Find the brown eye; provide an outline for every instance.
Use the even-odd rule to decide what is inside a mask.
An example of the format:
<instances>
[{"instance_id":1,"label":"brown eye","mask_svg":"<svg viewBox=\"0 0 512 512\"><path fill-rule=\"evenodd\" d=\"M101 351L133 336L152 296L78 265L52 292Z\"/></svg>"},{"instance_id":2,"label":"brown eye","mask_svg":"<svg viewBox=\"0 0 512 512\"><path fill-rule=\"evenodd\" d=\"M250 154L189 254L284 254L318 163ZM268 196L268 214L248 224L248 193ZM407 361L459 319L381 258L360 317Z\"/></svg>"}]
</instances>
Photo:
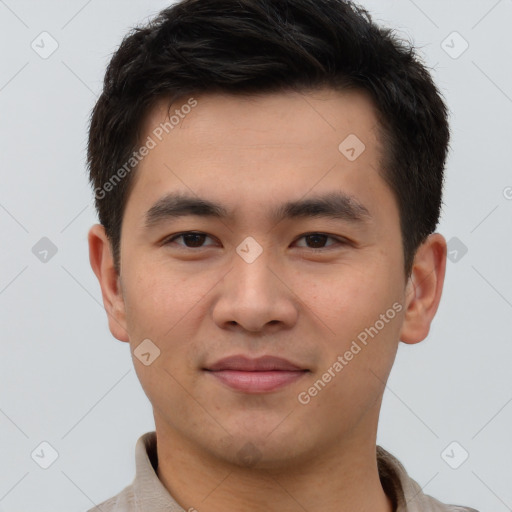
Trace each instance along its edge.
<instances>
[{"instance_id":1,"label":"brown eye","mask_svg":"<svg viewBox=\"0 0 512 512\"><path fill-rule=\"evenodd\" d=\"M310 233L302 236L299 240L303 238L306 242L306 246L302 245L298 245L301 247L304 247L312 249L321 249L328 248L337 243L340 244L344 244L343 240L337 238L323 233ZM325 245L329 239L334 240L334 244Z\"/></svg>"},{"instance_id":2,"label":"brown eye","mask_svg":"<svg viewBox=\"0 0 512 512\"><path fill-rule=\"evenodd\" d=\"M177 245L186 248L201 248L206 238L210 238L205 233L197 232L185 232L174 235L165 241L163 245L169 245L173 243L178 239L182 239L183 244L179 243L175 245Z\"/></svg>"}]
</instances>

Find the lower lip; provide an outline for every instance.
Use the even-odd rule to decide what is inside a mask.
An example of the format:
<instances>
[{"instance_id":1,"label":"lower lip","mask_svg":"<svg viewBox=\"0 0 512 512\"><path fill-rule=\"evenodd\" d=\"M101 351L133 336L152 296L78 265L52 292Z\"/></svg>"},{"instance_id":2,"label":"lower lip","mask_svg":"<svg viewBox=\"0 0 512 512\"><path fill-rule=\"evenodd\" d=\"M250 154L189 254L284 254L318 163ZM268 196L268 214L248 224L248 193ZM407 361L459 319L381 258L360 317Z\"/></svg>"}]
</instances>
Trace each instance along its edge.
<instances>
[{"instance_id":1,"label":"lower lip","mask_svg":"<svg viewBox=\"0 0 512 512\"><path fill-rule=\"evenodd\" d=\"M294 382L304 376L307 371L247 371L223 370L221 371L209 371L209 373L231 388L248 393L260 393L274 391Z\"/></svg>"}]
</instances>

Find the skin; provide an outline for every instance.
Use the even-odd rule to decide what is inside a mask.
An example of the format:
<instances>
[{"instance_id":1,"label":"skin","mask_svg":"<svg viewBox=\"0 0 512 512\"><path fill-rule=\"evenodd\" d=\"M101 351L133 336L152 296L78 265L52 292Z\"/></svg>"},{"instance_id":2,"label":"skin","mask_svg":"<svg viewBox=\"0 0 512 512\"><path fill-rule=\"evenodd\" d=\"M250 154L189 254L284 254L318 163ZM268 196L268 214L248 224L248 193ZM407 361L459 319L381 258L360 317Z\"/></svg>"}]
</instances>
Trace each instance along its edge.
<instances>
[{"instance_id":1,"label":"skin","mask_svg":"<svg viewBox=\"0 0 512 512\"><path fill-rule=\"evenodd\" d=\"M89 232L90 262L100 284L112 335L130 344L131 354L146 337L161 349L160 356L147 366L132 357L140 382L153 407L157 436L158 478L185 510L194 508L202 512L277 510L287 512L301 510L390 512L393 508L379 481L375 452L378 420L384 388L400 341L411 344L425 340L441 297L446 265L446 241L440 233L433 233L417 251L411 279L405 280L398 208L392 193L378 172L381 155L374 105L363 92L325 89L302 93L279 93L245 97L217 94L194 96L199 104L140 162L124 216L121 240L121 273L116 275L110 245L101 224L94 225ZM205 365L234 354L281 356L309 370L301 379L272 393L250 394L230 389L202 370ZM279 203L333 190L350 193L368 208L373 218L366 226L318 217L270 222L268 210ZM179 190L219 202L234 213L232 218L220 219L191 216L166 221L148 231L144 229L144 214L164 193ZM297 401L299 393L309 389L365 329L374 324L396 302L403 308L306 406ZM357 160L349 161L338 149L339 144L352 132L367 146ZM250 235L264 250L250 265L236 253L237 246ZM166 118L165 103L159 103L145 118L142 141ZM188 247L183 237L165 246L165 239L184 230L207 233L202 246ZM349 241L346 245L329 238L320 244L302 236L313 231ZM251 462L241 458L244 450L253 456Z\"/></svg>"}]
</instances>

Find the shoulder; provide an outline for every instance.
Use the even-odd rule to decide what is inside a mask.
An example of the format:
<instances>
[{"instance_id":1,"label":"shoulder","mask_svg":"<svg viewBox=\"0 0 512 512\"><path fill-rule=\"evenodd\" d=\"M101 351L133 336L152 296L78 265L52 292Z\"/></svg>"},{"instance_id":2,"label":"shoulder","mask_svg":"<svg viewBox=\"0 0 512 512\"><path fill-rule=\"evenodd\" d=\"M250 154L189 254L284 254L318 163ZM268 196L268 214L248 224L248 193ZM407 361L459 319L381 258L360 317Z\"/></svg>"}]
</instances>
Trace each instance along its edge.
<instances>
[{"instance_id":1,"label":"shoulder","mask_svg":"<svg viewBox=\"0 0 512 512\"><path fill-rule=\"evenodd\" d=\"M123 490L114 496L98 504L94 507L86 511L88 512L134 512L137 510L135 497L132 484L123 489Z\"/></svg>"},{"instance_id":2,"label":"shoulder","mask_svg":"<svg viewBox=\"0 0 512 512\"><path fill-rule=\"evenodd\" d=\"M399 460L380 446L377 446L377 454L379 473L383 486L387 493L392 493L396 503L396 512L480 512L472 508L458 505L443 503L433 497L423 493L422 489L418 483L409 476L405 468Z\"/></svg>"}]
</instances>

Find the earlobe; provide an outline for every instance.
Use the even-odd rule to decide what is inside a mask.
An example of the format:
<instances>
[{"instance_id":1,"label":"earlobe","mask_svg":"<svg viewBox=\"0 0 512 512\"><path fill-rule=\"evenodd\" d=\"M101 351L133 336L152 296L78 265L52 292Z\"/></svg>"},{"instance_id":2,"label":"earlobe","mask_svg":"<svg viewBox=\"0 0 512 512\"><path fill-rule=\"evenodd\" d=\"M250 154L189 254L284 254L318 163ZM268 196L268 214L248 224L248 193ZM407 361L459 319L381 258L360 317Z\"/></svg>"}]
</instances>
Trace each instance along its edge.
<instances>
[{"instance_id":1,"label":"earlobe","mask_svg":"<svg viewBox=\"0 0 512 512\"><path fill-rule=\"evenodd\" d=\"M103 299L103 303L108 317L109 328L113 336L118 340L128 342L129 340L128 333L126 327L126 322L124 298L120 284L120 277L115 269L110 242L105 232L104 226L100 224L95 224L90 229L88 234L89 256L91 267L97 278L100 284Z\"/></svg>"},{"instance_id":2,"label":"earlobe","mask_svg":"<svg viewBox=\"0 0 512 512\"><path fill-rule=\"evenodd\" d=\"M425 339L429 332L431 323L437 311L440 302L445 276L447 247L445 238L439 232L430 235L424 243L419 247L415 256L412 273L405 291L405 302L406 308L404 320L400 334L400 340L409 344L417 343Z\"/></svg>"}]
</instances>

